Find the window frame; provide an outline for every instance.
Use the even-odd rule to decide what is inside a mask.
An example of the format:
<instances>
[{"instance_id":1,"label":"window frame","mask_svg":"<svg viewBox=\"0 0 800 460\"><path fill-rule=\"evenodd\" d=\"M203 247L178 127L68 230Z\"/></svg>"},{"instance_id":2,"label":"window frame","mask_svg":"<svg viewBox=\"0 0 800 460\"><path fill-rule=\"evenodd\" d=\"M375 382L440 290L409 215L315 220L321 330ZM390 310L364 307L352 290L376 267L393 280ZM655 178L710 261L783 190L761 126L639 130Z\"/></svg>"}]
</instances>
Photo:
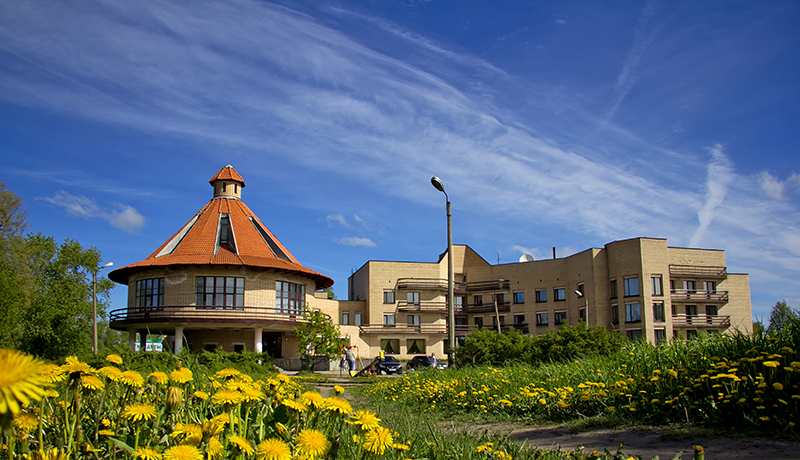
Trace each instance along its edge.
<instances>
[{"instance_id":1,"label":"window frame","mask_svg":"<svg viewBox=\"0 0 800 460\"><path fill-rule=\"evenodd\" d=\"M513 292L513 303L516 304L524 304L524 291L515 291L517 292Z\"/></svg>"},{"instance_id":2,"label":"window frame","mask_svg":"<svg viewBox=\"0 0 800 460\"><path fill-rule=\"evenodd\" d=\"M543 326L548 325L548 312L546 311L539 311L541 312L536 312L536 325L539 326Z\"/></svg>"},{"instance_id":3,"label":"window frame","mask_svg":"<svg viewBox=\"0 0 800 460\"><path fill-rule=\"evenodd\" d=\"M195 276L195 309L199 310L206 309L212 310L216 309L237 310L244 310L245 277L207 276ZM223 280L220 287L219 280Z\"/></svg>"},{"instance_id":4,"label":"window frame","mask_svg":"<svg viewBox=\"0 0 800 460\"><path fill-rule=\"evenodd\" d=\"M651 288L652 296L663 296L663 277L659 273L655 275L651 275Z\"/></svg>"},{"instance_id":5,"label":"window frame","mask_svg":"<svg viewBox=\"0 0 800 460\"><path fill-rule=\"evenodd\" d=\"M362 324L362 312L354 312L354 325L357 326L361 326Z\"/></svg>"},{"instance_id":6,"label":"window frame","mask_svg":"<svg viewBox=\"0 0 800 460\"><path fill-rule=\"evenodd\" d=\"M641 304L638 302L630 302L625 304L626 323L638 323L642 321L641 308ZM632 307L636 306L635 311Z\"/></svg>"},{"instance_id":7,"label":"window frame","mask_svg":"<svg viewBox=\"0 0 800 460\"><path fill-rule=\"evenodd\" d=\"M400 339L390 338L392 339L380 339L380 350L384 351L385 354L400 354ZM396 352L393 346L391 345L396 345Z\"/></svg>"},{"instance_id":8,"label":"window frame","mask_svg":"<svg viewBox=\"0 0 800 460\"><path fill-rule=\"evenodd\" d=\"M341 315L341 324L344 325L349 325L349 312L342 312Z\"/></svg>"},{"instance_id":9,"label":"window frame","mask_svg":"<svg viewBox=\"0 0 800 460\"><path fill-rule=\"evenodd\" d=\"M639 276L631 276L623 278L624 286L624 297L637 297L640 295ZM635 288L635 291L632 289Z\"/></svg>"},{"instance_id":10,"label":"window frame","mask_svg":"<svg viewBox=\"0 0 800 460\"><path fill-rule=\"evenodd\" d=\"M633 342L636 341L642 342L641 341L645 338L641 329L629 329L627 330L626 331L626 336L628 340Z\"/></svg>"},{"instance_id":11,"label":"window frame","mask_svg":"<svg viewBox=\"0 0 800 460\"><path fill-rule=\"evenodd\" d=\"M611 321L612 325L618 325L619 323L619 308L618 304L615 304L611 306Z\"/></svg>"},{"instance_id":12,"label":"window frame","mask_svg":"<svg viewBox=\"0 0 800 460\"><path fill-rule=\"evenodd\" d=\"M664 322L666 321L664 301L653 301L652 304L653 322Z\"/></svg>"},{"instance_id":13,"label":"window frame","mask_svg":"<svg viewBox=\"0 0 800 460\"><path fill-rule=\"evenodd\" d=\"M302 315L305 304L305 285L288 281L276 280L276 310L281 313L287 313L291 315Z\"/></svg>"},{"instance_id":14,"label":"window frame","mask_svg":"<svg viewBox=\"0 0 800 460\"><path fill-rule=\"evenodd\" d=\"M614 299L618 298L618 281L615 277L615 279L610 280L610 299Z\"/></svg>"},{"instance_id":15,"label":"window frame","mask_svg":"<svg viewBox=\"0 0 800 460\"><path fill-rule=\"evenodd\" d=\"M554 301L558 302L562 301L566 301L566 288L554 288ZM560 293L560 298L559 296Z\"/></svg>"},{"instance_id":16,"label":"window frame","mask_svg":"<svg viewBox=\"0 0 800 460\"><path fill-rule=\"evenodd\" d=\"M535 292L536 303L542 303L547 302L547 290L545 289L536 289Z\"/></svg>"},{"instance_id":17,"label":"window frame","mask_svg":"<svg viewBox=\"0 0 800 460\"><path fill-rule=\"evenodd\" d=\"M391 290L392 291L383 291L383 303L386 304L394 304L395 302L395 291Z\"/></svg>"},{"instance_id":18,"label":"window frame","mask_svg":"<svg viewBox=\"0 0 800 460\"><path fill-rule=\"evenodd\" d=\"M384 313L383 316L383 325L386 326L395 326L396 324L396 317L394 313Z\"/></svg>"},{"instance_id":19,"label":"window frame","mask_svg":"<svg viewBox=\"0 0 800 460\"><path fill-rule=\"evenodd\" d=\"M427 354L426 347L426 343L425 339L411 338L406 339L406 354L415 354L419 355L423 354ZM421 348L419 348L419 343L421 343Z\"/></svg>"},{"instance_id":20,"label":"window frame","mask_svg":"<svg viewBox=\"0 0 800 460\"><path fill-rule=\"evenodd\" d=\"M135 299L135 304L137 308L148 308L152 310L162 310L164 305L164 280L163 276L158 278L150 278L137 280L136 284Z\"/></svg>"},{"instance_id":21,"label":"window frame","mask_svg":"<svg viewBox=\"0 0 800 460\"><path fill-rule=\"evenodd\" d=\"M554 324L559 325L568 323L567 322L567 313L564 309L560 311L555 311L554 314Z\"/></svg>"}]
</instances>

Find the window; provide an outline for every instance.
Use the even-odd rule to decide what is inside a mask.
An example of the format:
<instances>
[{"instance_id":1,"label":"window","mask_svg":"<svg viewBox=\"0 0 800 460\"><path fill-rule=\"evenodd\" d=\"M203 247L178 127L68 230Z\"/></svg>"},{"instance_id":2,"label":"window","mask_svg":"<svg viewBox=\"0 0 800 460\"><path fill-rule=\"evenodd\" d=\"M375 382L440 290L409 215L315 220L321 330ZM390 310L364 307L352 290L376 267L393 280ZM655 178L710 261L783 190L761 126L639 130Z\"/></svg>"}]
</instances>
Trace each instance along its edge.
<instances>
[{"instance_id":1,"label":"window","mask_svg":"<svg viewBox=\"0 0 800 460\"><path fill-rule=\"evenodd\" d=\"M463 306L465 302L465 297L463 296L454 296L454 310L457 311L463 311Z\"/></svg>"},{"instance_id":2,"label":"window","mask_svg":"<svg viewBox=\"0 0 800 460\"><path fill-rule=\"evenodd\" d=\"M541 290L536 290L535 292L536 302L546 302L547 300L547 291L543 289Z\"/></svg>"},{"instance_id":3,"label":"window","mask_svg":"<svg viewBox=\"0 0 800 460\"><path fill-rule=\"evenodd\" d=\"M565 292L565 288L557 288L555 289L554 290L554 301L565 301L566 299Z\"/></svg>"},{"instance_id":4,"label":"window","mask_svg":"<svg viewBox=\"0 0 800 460\"><path fill-rule=\"evenodd\" d=\"M514 324L516 325L520 325L525 324L525 315L523 314L515 314L514 317Z\"/></svg>"},{"instance_id":5,"label":"window","mask_svg":"<svg viewBox=\"0 0 800 460\"><path fill-rule=\"evenodd\" d=\"M697 306L695 305L686 305L685 308L686 320L688 324L692 324L693 318L695 316L697 316Z\"/></svg>"},{"instance_id":6,"label":"window","mask_svg":"<svg viewBox=\"0 0 800 460\"><path fill-rule=\"evenodd\" d=\"M136 307L146 307L163 306L164 302L164 278L157 278L153 279L148 279L138 280L136 284Z\"/></svg>"},{"instance_id":7,"label":"window","mask_svg":"<svg viewBox=\"0 0 800 460\"><path fill-rule=\"evenodd\" d=\"M562 324L566 323L567 318L567 314L566 311L558 311L554 313L554 320L555 324Z\"/></svg>"},{"instance_id":8,"label":"window","mask_svg":"<svg viewBox=\"0 0 800 460\"><path fill-rule=\"evenodd\" d=\"M584 308L580 308L579 311L579 319L585 323L587 321L586 316L586 309Z\"/></svg>"},{"instance_id":9,"label":"window","mask_svg":"<svg viewBox=\"0 0 800 460\"><path fill-rule=\"evenodd\" d=\"M234 353L242 353L247 350L244 344L234 344Z\"/></svg>"},{"instance_id":10,"label":"window","mask_svg":"<svg viewBox=\"0 0 800 460\"><path fill-rule=\"evenodd\" d=\"M497 316L492 316L493 322L493 326L497 327ZM503 326L504 324L504 322L505 316L499 316L500 325Z\"/></svg>"},{"instance_id":11,"label":"window","mask_svg":"<svg viewBox=\"0 0 800 460\"><path fill-rule=\"evenodd\" d=\"M415 331L416 332L420 332L420 315L407 315L407 323L409 327L413 327Z\"/></svg>"},{"instance_id":12,"label":"window","mask_svg":"<svg viewBox=\"0 0 800 460\"><path fill-rule=\"evenodd\" d=\"M343 312L342 315L342 320L341 324L344 325L349 325L349 312Z\"/></svg>"},{"instance_id":13,"label":"window","mask_svg":"<svg viewBox=\"0 0 800 460\"><path fill-rule=\"evenodd\" d=\"M278 281L276 283L276 309L284 313L297 314L302 314L302 309L305 304L305 287L306 286L290 282Z\"/></svg>"},{"instance_id":14,"label":"window","mask_svg":"<svg viewBox=\"0 0 800 460\"><path fill-rule=\"evenodd\" d=\"M394 326L395 324L395 315L393 314L384 314L383 316L384 320L383 324L389 326Z\"/></svg>"},{"instance_id":15,"label":"window","mask_svg":"<svg viewBox=\"0 0 800 460\"><path fill-rule=\"evenodd\" d=\"M217 250L221 247L225 246L234 253L236 253L236 247L232 228L230 222L229 214L220 214L218 233Z\"/></svg>"},{"instance_id":16,"label":"window","mask_svg":"<svg viewBox=\"0 0 800 460\"><path fill-rule=\"evenodd\" d=\"M384 291L383 294L383 303L386 304L394 304L395 302L395 295L394 291Z\"/></svg>"},{"instance_id":17,"label":"window","mask_svg":"<svg viewBox=\"0 0 800 460\"><path fill-rule=\"evenodd\" d=\"M663 291L662 276L660 275L651 275L652 296L663 296Z\"/></svg>"},{"instance_id":18,"label":"window","mask_svg":"<svg viewBox=\"0 0 800 460\"><path fill-rule=\"evenodd\" d=\"M380 339L380 347L382 351L386 354L399 354L399 339Z\"/></svg>"},{"instance_id":19,"label":"window","mask_svg":"<svg viewBox=\"0 0 800 460\"><path fill-rule=\"evenodd\" d=\"M617 298L617 280L615 279L610 281L610 298L613 299Z\"/></svg>"},{"instance_id":20,"label":"window","mask_svg":"<svg viewBox=\"0 0 800 460\"><path fill-rule=\"evenodd\" d=\"M244 305L244 278L240 277L196 277L196 309L209 308L233 308L238 307L240 310Z\"/></svg>"},{"instance_id":21,"label":"window","mask_svg":"<svg viewBox=\"0 0 800 460\"><path fill-rule=\"evenodd\" d=\"M656 328L658 329L654 329L654 341L656 345L658 345L666 341L666 332L664 328L660 329Z\"/></svg>"},{"instance_id":22,"label":"window","mask_svg":"<svg viewBox=\"0 0 800 460\"><path fill-rule=\"evenodd\" d=\"M483 325L483 318L481 317L475 317L474 319L474 323L476 327L481 328Z\"/></svg>"},{"instance_id":23,"label":"window","mask_svg":"<svg viewBox=\"0 0 800 460\"><path fill-rule=\"evenodd\" d=\"M483 305L482 300L482 295L475 295L474 298L474 305L477 306L481 306Z\"/></svg>"},{"instance_id":24,"label":"window","mask_svg":"<svg viewBox=\"0 0 800 460\"><path fill-rule=\"evenodd\" d=\"M717 306L713 305L707 305L705 308L707 323L711 324L712 322L713 324L713 317L718 315L717 314Z\"/></svg>"},{"instance_id":25,"label":"window","mask_svg":"<svg viewBox=\"0 0 800 460\"><path fill-rule=\"evenodd\" d=\"M514 292L513 295L513 303L516 304L523 304L524 302L524 294L523 290L518 292Z\"/></svg>"},{"instance_id":26,"label":"window","mask_svg":"<svg viewBox=\"0 0 800 460\"><path fill-rule=\"evenodd\" d=\"M455 320L455 325L458 326L464 326L468 325L466 317L456 317Z\"/></svg>"},{"instance_id":27,"label":"window","mask_svg":"<svg viewBox=\"0 0 800 460\"><path fill-rule=\"evenodd\" d=\"M576 290L582 294L584 294L584 285L582 282L580 285L579 283Z\"/></svg>"},{"instance_id":28,"label":"window","mask_svg":"<svg viewBox=\"0 0 800 460\"><path fill-rule=\"evenodd\" d=\"M407 302L409 306L413 306L418 307L420 306L420 293L418 292L407 292Z\"/></svg>"},{"instance_id":29,"label":"window","mask_svg":"<svg viewBox=\"0 0 800 460\"><path fill-rule=\"evenodd\" d=\"M653 318L655 322L665 322L664 307L664 301L659 301L657 302L653 302L652 307L653 305Z\"/></svg>"},{"instance_id":30,"label":"window","mask_svg":"<svg viewBox=\"0 0 800 460\"><path fill-rule=\"evenodd\" d=\"M634 330L628 330L626 331L627 337L630 341L641 341L642 339L642 332L639 328Z\"/></svg>"},{"instance_id":31,"label":"window","mask_svg":"<svg viewBox=\"0 0 800 460\"><path fill-rule=\"evenodd\" d=\"M626 297L639 296L639 284L638 277L631 277L627 278L624 278L624 296Z\"/></svg>"},{"instance_id":32,"label":"window","mask_svg":"<svg viewBox=\"0 0 800 460\"><path fill-rule=\"evenodd\" d=\"M684 289L686 292L687 296L690 294L696 293L695 281L685 280L683 283Z\"/></svg>"},{"instance_id":33,"label":"window","mask_svg":"<svg viewBox=\"0 0 800 460\"><path fill-rule=\"evenodd\" d=\"M716 283L713 281L705 281L704 284L704 289L706 292L707 296L710 300L712 294L716 294Z\"/></svg>"},{"instance_id":34,"label":"window","mask_svg":"<svg viewBox=\"0 0 800 460\"><path fill-rule=\"evenodd\" d=\"M496 301L498 305L502 304L505 302L504 299L504 294L502 293L497 293L499 294L495 294Z\"/></svg>"},{"instance_id":35,"label":"window","mask_svg":"<svg viewBox=\"0 0 800 460\"><path fill-rule=\"evenodd\" d=\"M641 322L641 309L639 303L625 303L626 315L626 323Z\"/></svg>"},{"instance_id":36,"label":"window","mask_svg":"<svg viewBox=\"0 0 800 460\"><path fill-rule=\"evenodd\" d=\"M536 324L539 325L547 325L548 323L548 313L546 312L537 312L536 315Z\"/></svg>"},{"instance_id":37,"label":"window","mask_svg":"<svg viewBox=\"0 0 800 460\"><path fill-rule=\"evenodd\" d=\"M407 339L407 354L426 354L426 348L424 339Z\"/></svg>"},{"instance_id":38,"label":"window","mask_svg":"<svg viewBox=\"0 0 800 460\"><path fill-rule=\"evenodd\" d=\"M354 315L354 325L359 326L363 325L362 324L362 313L360 312L355 312Z\"/></svg>"},{"instance_id":39,"label":"window","mask_svg":"<svg viewBox=\"0 0 800 460\"><path fill-rule=\"evenodd\" d=\"M612 305L611 310L611 316L612 316L611 320L612 324L618 324L619 322L619 318L618 305Z\"/></svg>"}]
</instances>

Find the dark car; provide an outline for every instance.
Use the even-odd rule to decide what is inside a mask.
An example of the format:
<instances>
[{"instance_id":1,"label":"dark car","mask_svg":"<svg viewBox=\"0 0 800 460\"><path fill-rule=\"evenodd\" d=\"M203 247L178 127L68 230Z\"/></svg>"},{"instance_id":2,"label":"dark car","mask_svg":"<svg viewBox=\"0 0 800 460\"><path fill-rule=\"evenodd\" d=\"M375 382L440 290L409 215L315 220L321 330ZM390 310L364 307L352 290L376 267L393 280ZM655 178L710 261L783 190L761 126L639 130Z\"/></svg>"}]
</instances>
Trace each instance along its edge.
<instances>
[{"instance_id":1,"label":"dark car","mask_svg":"<svg viewBox=\"0 0 800 460\"><path fill-rule=\"evenodd\" d=\"M402 365L397 359L392 356L384 356L383 360L376 364L375 367L376 373L381 374L402 374Z\"/></svg>"},{"instance_id":2,"label":"dark car","mask_svg":"<svg viewBox=\"0 0 800 460\"><path fill-rule=\"evenodd\" d=\"M407 369L412 370L418 368L426 368L434 367L429 356L414 356L406 365Z\"/></svg>"}]
</instances>

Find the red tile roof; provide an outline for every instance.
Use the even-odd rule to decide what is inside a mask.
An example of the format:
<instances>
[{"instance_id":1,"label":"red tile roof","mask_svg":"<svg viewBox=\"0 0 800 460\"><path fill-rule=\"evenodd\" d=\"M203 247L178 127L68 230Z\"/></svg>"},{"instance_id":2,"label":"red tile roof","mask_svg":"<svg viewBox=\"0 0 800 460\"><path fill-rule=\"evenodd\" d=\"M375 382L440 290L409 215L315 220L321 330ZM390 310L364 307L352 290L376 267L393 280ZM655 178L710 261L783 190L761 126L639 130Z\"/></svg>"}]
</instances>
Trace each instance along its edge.
<instances>
[{"instance_id":1,"label":"red tile roof","mask_svg":"<svg viewBox=\"0 0 800 460\"><path fill-rule=\"evenodd\" d=\"M129 276L138 271L149 268L182 265L204 265L239 266L275 269L305 276L315 281L317 290L333 286L333 279L302 266L294 257L261 222L258 218L241 200L233 198L215 198L208 203L183 227L144 260L110 271L109 278L118 283L127 284ZM222 244L217 250L217 235L222 213L228 215L235 245L235 252ZM226 166L212 180L235 180L245 183L232 167ZM190 227L181 238L181 234L191 223Z\"/></svg>"}]
</instances>

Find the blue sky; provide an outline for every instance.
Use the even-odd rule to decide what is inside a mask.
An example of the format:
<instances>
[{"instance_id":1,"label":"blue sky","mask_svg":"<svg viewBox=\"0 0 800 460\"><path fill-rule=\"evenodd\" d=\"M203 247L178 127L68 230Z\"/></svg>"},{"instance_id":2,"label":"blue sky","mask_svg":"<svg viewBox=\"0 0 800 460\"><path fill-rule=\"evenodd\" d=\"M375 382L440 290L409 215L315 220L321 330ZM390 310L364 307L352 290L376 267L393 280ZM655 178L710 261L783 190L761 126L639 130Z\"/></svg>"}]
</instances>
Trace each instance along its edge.
<instances>
[{"instance_id":1,"label":"blue sky","mask_svg":"<svg viewBox=\"0 0 800 460\"><path fill-rule=\"evenodd\" d=\"M433 174L442 178L453 204L454 243L468 244L491 262L514 262L524 253L549 259L555 246L560 257L616 240L640 236L667 238L670 245L725 249L729 272L750 273L754 316L765 317L778 299L800 306L800 97L800 2L478 1L267 2L250 0L170 2L10 0L0 5L0 181L26 201L32 230L95 247L117 267L143 259L190 219L212 196L207 180L228 162L245 178L244 201L304 265L334 278L338 298L347 298L347 276L368 260L433 261L446 248L444 197L429 184ZM126 287L115 288L111 308L124 308Z\"/></svg>"}]
</instances>

